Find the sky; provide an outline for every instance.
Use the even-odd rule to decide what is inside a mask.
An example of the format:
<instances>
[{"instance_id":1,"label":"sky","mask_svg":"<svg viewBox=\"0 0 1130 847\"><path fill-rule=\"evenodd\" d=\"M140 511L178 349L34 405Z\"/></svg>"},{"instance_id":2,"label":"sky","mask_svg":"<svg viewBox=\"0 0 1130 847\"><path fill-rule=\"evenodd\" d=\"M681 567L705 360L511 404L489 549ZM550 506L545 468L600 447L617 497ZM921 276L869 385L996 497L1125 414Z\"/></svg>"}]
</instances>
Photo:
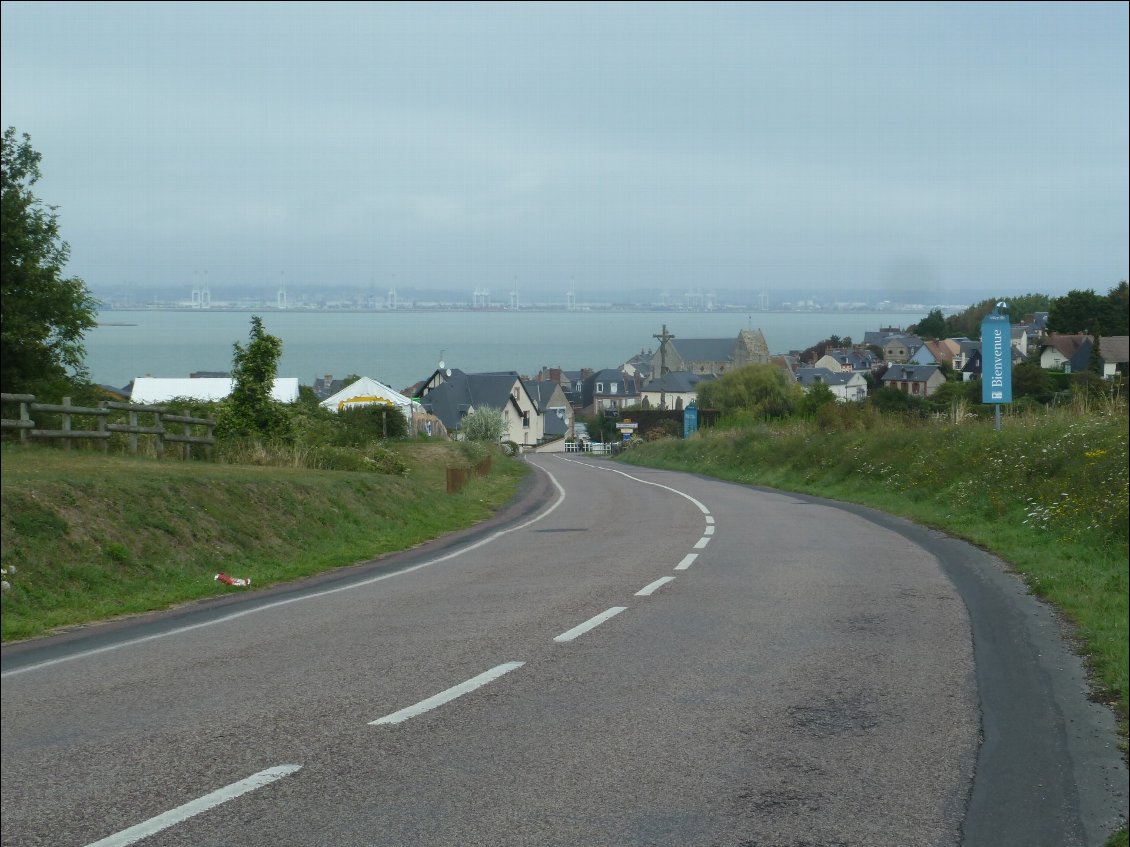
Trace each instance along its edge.
<instances>
[{"instance_id":1,"label":"sky","mask_svg":"<svg viewBox=\"0 0 1130 847\"><path fill-rule=\"evenodd\" d=\"M1104 294L1129 274L1128 3L1107 3L306 3L1 3L0 114L43 155L36 195L58 209L61 232L71 249L70 272L93 288L209 285L213 297L226 286L516 290L524 301L637 290L804 293L898 289L929 303L1033 292L1058 296L1075 287Z\"/></svg>"}]
</instances>

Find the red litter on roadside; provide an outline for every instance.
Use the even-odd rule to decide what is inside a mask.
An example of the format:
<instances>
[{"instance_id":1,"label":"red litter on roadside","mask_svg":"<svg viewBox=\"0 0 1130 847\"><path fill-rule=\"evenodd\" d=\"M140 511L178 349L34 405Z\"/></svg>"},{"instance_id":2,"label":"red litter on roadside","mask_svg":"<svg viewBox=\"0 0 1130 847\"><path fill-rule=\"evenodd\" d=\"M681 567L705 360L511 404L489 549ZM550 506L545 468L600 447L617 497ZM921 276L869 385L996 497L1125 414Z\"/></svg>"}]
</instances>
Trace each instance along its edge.
<instances>
[{"instance_id":1,"label":"red litter on roadside","mask_svg":"<svg viewBox=\"0 0 1130 847\"><path fill-rule=\"evenodd\" d=\"M250 578L239 578L230 576L224 573L217 573L214 578L215 580L228 585L237 586L248 586L252 583Z\"/></svg>"}]
</instances>

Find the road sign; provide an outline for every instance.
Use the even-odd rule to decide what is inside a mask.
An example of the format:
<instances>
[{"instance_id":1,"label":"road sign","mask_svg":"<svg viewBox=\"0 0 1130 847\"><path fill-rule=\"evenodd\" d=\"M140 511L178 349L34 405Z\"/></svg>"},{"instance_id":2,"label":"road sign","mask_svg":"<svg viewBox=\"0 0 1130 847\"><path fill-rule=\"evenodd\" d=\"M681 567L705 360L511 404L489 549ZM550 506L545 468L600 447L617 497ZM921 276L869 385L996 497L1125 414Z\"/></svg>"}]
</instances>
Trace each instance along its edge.
<instances>
[{"instance_id":1,"label":"road sign","mask_svg":"<svg viewBox=\"0 0 1130 847\"><path fill-rule=\"evenodd\" d=\"M986 404L1012 403L1011 370L1012 361L1011 342L1011 330L1008 316L995 311L984 317L981 326L982 358L982 402Z\"/></svg>"}]
</instances>

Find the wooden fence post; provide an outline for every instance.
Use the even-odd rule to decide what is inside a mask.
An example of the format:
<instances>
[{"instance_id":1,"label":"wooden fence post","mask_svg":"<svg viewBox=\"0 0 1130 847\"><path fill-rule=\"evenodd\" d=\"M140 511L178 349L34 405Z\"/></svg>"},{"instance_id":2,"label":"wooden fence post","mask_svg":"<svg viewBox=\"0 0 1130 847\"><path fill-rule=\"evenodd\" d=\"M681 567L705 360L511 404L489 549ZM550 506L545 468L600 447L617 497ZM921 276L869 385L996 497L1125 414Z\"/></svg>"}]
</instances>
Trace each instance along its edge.
<instances>
[{"instance_id":1,"label":"wooden fence post","mask_svg":"<svg viewBox=\"0 0 1130 847\"><path fill-rule=\"evenodd\" d=\"M28 440L28 431L31 427L31 423L29 407L31 401L21 400L19 404L20 408L20 420L21 424L20 435L21 444L26 444Z\"/></svg>"},{"instance_id":2,"label":"wooden fence post","mask_svg":"<svg viewBox=\"0 0 1130 847\"><path fill-rule=\"evenodd\" d=\"M109 437L107 434L107 419L109 414L109 410L107 405L107 401L101 401L98 407L106 411L106 415L99 416L97 423L97 430L100 435L107 435L104 437L100 438L102 453L109 454Z\"/></svg>"},{"instance_id":3,"label":"wooden fence post","mask_svg":"<svg viewBox=\"0 0 1130 847\"><path fill-rule=\"evenodd\" d=\"M65 433L70 433L72 429L72 422L71 415L65 411L62 414L62 431ZM64 449L68 451L72 449L71 439L64 434ZM66 396L62 398L62 405L66 407L71 405L71 397Z\"/></svg>"}]
</instances>

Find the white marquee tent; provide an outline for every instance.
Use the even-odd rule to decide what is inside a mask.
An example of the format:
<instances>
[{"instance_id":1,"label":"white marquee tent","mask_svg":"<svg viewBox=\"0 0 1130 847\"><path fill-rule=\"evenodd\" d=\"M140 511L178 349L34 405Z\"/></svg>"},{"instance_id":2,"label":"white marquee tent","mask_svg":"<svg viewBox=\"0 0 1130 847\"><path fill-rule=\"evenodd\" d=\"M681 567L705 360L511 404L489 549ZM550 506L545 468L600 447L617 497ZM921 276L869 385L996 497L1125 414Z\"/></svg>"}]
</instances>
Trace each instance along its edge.
<instances>
[{"instance_id":1,"label":"white marquee tent","mask_svg":"<svg viewBox=\"0 0 1130 847\"><path fill-rule=\"evenodd\" d=\"M362 377L321 402L321 406L335 412L354 407L381 404L390 404L400 409L411 426L414 410L420 412L420 405L407 396L376 380L366 377Z\"/></svg>"},{"instance_id":2,"label":"white marquee tent","mask_svg":"<svg viewBox=\"0 0 1130 847\"><path fill-rule=\"evenodd\" d=\"M173 399L183 397L203 401L212 401L221 400L231 394L235 381L231 378L174 378L140 377L134 380L130 398L130 403L148 405L163 403ZM284 403L292 403L298 400L299 392L298 378L275 378L271 394L273 400Z\"/></svg>"}]
</instances>

